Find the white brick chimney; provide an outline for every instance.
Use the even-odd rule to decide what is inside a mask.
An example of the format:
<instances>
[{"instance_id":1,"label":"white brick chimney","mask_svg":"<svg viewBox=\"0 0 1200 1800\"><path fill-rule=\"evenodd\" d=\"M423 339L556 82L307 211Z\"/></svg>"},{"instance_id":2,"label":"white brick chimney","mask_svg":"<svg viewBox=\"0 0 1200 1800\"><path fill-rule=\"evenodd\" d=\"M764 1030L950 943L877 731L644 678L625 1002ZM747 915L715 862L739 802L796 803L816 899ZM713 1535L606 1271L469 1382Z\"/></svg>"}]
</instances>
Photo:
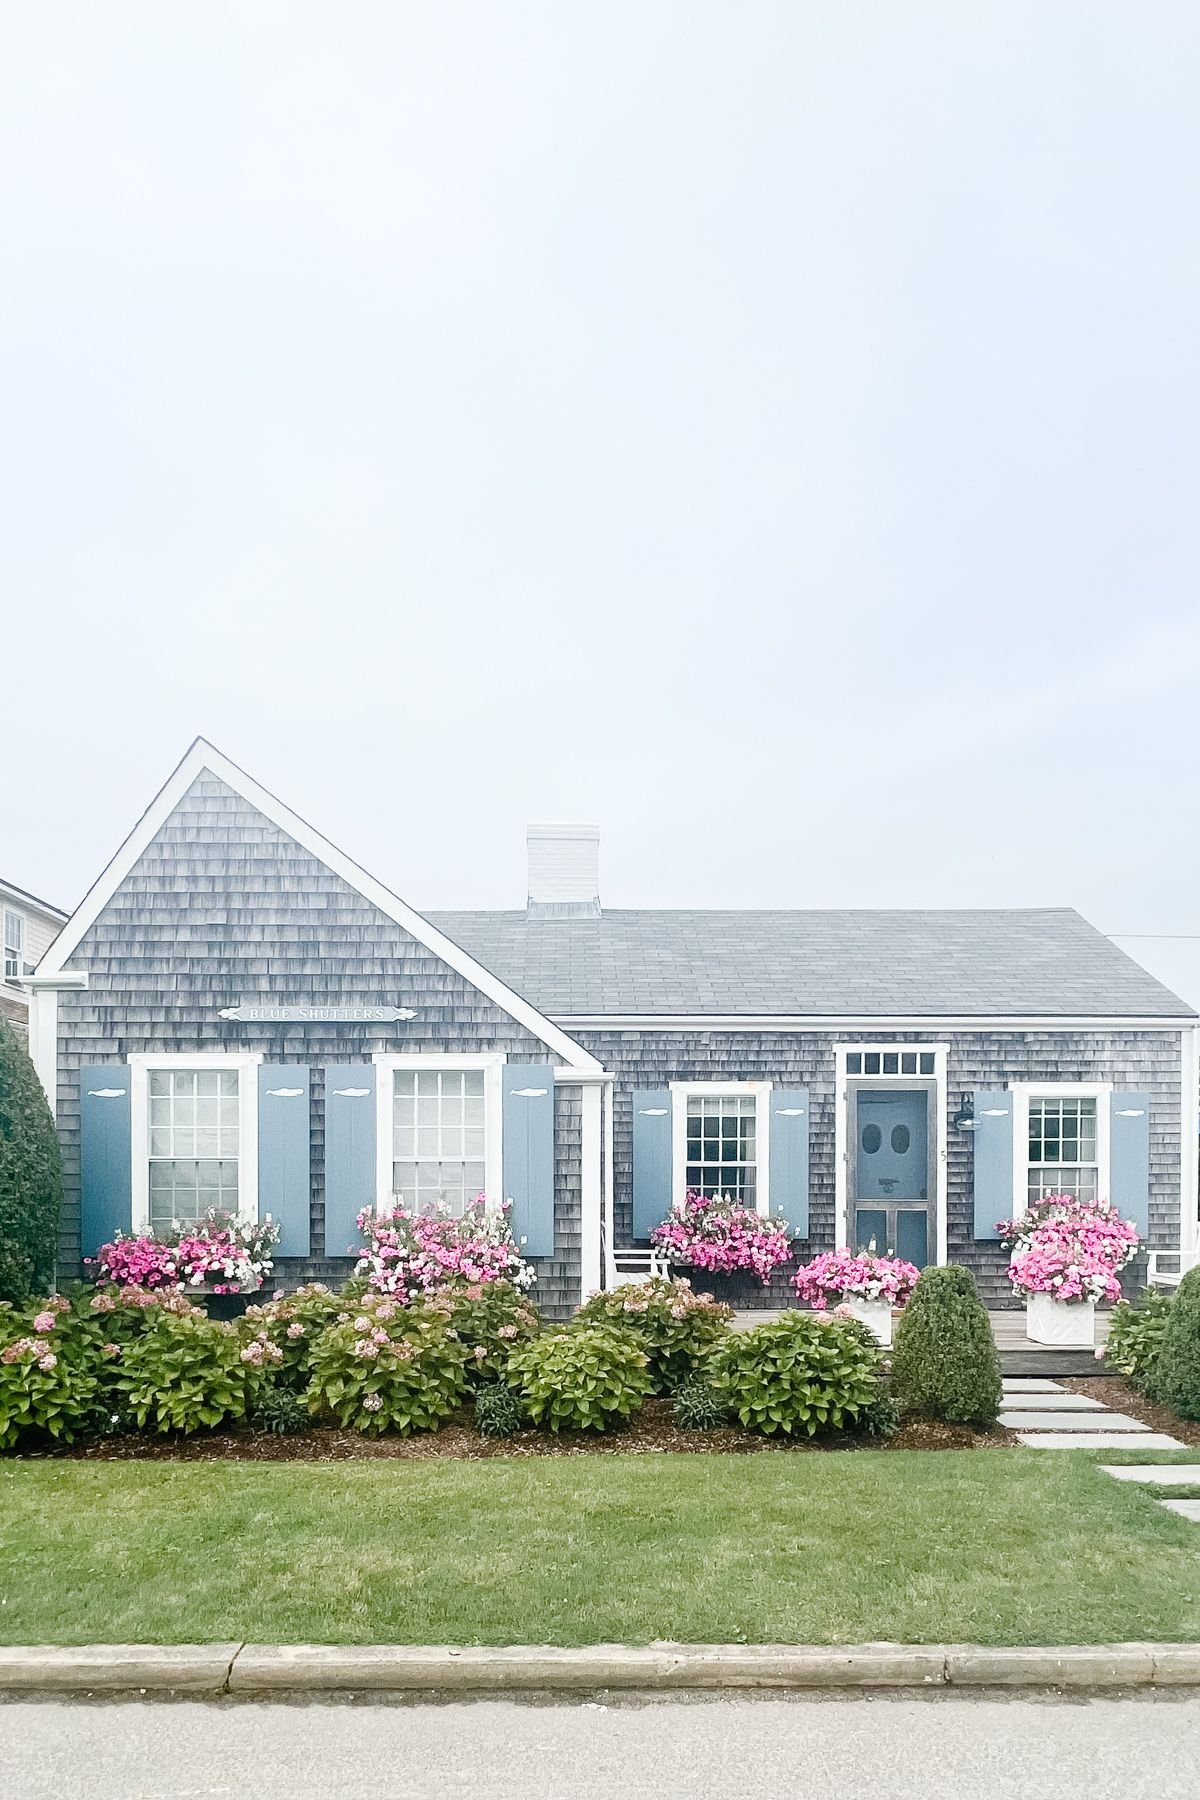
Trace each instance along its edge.
<instances>
[{"instance_id":1,"label":"white brick chimney","mask_svg":"<svg viewBox=\"0 0 1200 1800\"><path fill-rule=\"evenodd\" d=\"M527 912L544 917L600 916L598 869L599 829L589 823L530 823L527 829Z\"/></svg>"}]
</instances>

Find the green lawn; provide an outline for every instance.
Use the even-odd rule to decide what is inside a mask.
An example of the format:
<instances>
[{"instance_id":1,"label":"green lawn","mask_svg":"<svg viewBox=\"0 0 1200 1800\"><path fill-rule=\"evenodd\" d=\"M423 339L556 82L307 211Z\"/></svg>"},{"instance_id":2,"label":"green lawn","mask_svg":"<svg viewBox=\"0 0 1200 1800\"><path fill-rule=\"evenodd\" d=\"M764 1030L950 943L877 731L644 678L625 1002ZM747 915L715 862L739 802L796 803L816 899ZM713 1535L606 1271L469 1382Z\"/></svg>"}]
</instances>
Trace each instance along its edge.
<instances>
[{"instance_id":1,"label":"green lawn","mask_svg":"<svg viewBox=\"0 0 1200 1800\"><path fill-rule=\"evenodd\" d=\"M1085 1453L970 1452L701 1457L646 1456L339 1464L16 1462L0 1464L0 1642L120 1641L519 1642L574 1644L602 1641L968 1641L998 1643L1200 1639L1200 1529L1166 1513L1141 1489L1105 1478Z\"/></svg>"}]
</instances>

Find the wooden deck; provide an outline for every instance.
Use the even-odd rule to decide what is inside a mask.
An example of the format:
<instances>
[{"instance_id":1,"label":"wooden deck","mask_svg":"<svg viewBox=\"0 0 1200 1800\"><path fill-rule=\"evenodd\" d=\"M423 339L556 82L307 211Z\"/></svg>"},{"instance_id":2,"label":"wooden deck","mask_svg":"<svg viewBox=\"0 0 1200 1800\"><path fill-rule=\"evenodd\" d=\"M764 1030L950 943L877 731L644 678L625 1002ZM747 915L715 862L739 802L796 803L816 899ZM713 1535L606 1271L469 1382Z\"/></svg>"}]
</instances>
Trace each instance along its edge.
<instances>
[{"instance_id":1,"label":"wooden deck","mask_svg":"<svg viewBox=\"0 0 1200 1800\"><path fill-rule=\"evenodd\" d=\"M989 1312L989 1321L1000 1356L1002 1374L1013 1376L1042 1376L1049 1377L1099 1375L1112 1372L1088 1350L1074 1350L1035 1344L1026 1337L1024 1308ZM747 1309L736 1310L733 1323L735 1329L744 1330L780 1316L780 1309ZM1096 1314L1096 1341L1101 1347L1108 1335L1110 1314L1103 1310Z\"/></svg>"}]
</instances>

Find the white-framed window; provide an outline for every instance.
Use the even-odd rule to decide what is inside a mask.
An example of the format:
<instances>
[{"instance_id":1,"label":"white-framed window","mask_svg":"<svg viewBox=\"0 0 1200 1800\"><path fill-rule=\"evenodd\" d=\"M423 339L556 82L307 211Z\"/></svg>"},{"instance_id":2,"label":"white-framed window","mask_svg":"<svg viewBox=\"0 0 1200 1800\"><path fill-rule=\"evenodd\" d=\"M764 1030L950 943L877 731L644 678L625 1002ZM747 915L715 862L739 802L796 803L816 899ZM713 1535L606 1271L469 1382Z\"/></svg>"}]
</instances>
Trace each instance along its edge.
<instances>
[{"instance_id":1,"label":"white-framed window","mask_svg":"<svg viewBox=\"0 0 1200 1800\"><path fill-rule=\"evenodd\" d=\"M688 1190L724 1196L765 1216L769 1213L769 1082L689 1083L672 1083L673 1197L677 1203Z\"/></svg>"},{"instance_id":2,"label":"white-framed window","mask_svg":"<svg viewBox=\"0 0 1200 1800\"><path fill-rule=\"evenodd\" d=\"M458 1217L482 1192L493 1206L502 1201L501 1119L503 1054L456 1055L439 1053L391 1055L382 1052L373 1058L378 1069L377 1198L381 1210L396 1204L417 1212L445 1207Z\"/></svg>"},{"instance_id":3,"label":"white-framed window","mask_svg":"<svg viewBox=\"0 0 1200 1800\"><path fill-rule=\"evenodd\" d=\"M1110 1090L1106 1084L1026 1083L1014 1085L1014 1129L1017 1151L1014 1173L1014 1206L1018 1212L1052 1194L1067 1194L1083 1200L1107 1200L1109 1188Z\"/></svg>"},{"instance_id":4,"label":"white-framed window","mask_svg":"<svg viewBox=\"0 0 1200 1800\"><path fill-rule=\"evenodd\" d=\"M26 920L20 912L5 907L3 917L3 958L4 980L9 981L18 979L27 972L26 955Z\"/></svg>"},{"instance_id":5,"label":"white-framed window","mask_svg":"<svg viewBox=\"0 0 1200 1800\"><path fill-rule=\"evenodd\" d=\"M158 1233L199 1220L213 1208L253 1220L258 1217L257 1144L257 1068L262 1059L258 1053L205 1053L162 1056L130 1056L132 1125L132 1214L134 1231L149 1229Z\"/></svg>"}]
</instances>

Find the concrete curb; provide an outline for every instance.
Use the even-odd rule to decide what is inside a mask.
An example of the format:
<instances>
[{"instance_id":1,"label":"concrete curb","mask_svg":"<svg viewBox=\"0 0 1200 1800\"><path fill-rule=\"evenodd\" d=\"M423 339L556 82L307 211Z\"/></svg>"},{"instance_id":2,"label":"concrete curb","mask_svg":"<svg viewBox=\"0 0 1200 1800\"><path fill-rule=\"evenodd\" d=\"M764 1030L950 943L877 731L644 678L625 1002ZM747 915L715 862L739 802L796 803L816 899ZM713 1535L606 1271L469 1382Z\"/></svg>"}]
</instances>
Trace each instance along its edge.
<instances>
[{"instance_id":1,"label":"concrete curb","mask_svg":"<svg viewBox=\"0 0 1200 1800\"><path fill-rule=\"evenodd\" d=\"M985 1688L1088 1689L1200 1685L1200 1644L1131 1644L1055 1647L915 1646L881 1643L848 1646L694 1645L660 1643L645 1647L602 1645L571 1649L549 1647L353 1646L271 1646L230 1643L188 1646L0 1647L0 1692L177 1694L255 1696L389 1692L482 1693L619 1690L655 1692L730 1689L824 1690Z\"/></svg>"}]
</instances>

